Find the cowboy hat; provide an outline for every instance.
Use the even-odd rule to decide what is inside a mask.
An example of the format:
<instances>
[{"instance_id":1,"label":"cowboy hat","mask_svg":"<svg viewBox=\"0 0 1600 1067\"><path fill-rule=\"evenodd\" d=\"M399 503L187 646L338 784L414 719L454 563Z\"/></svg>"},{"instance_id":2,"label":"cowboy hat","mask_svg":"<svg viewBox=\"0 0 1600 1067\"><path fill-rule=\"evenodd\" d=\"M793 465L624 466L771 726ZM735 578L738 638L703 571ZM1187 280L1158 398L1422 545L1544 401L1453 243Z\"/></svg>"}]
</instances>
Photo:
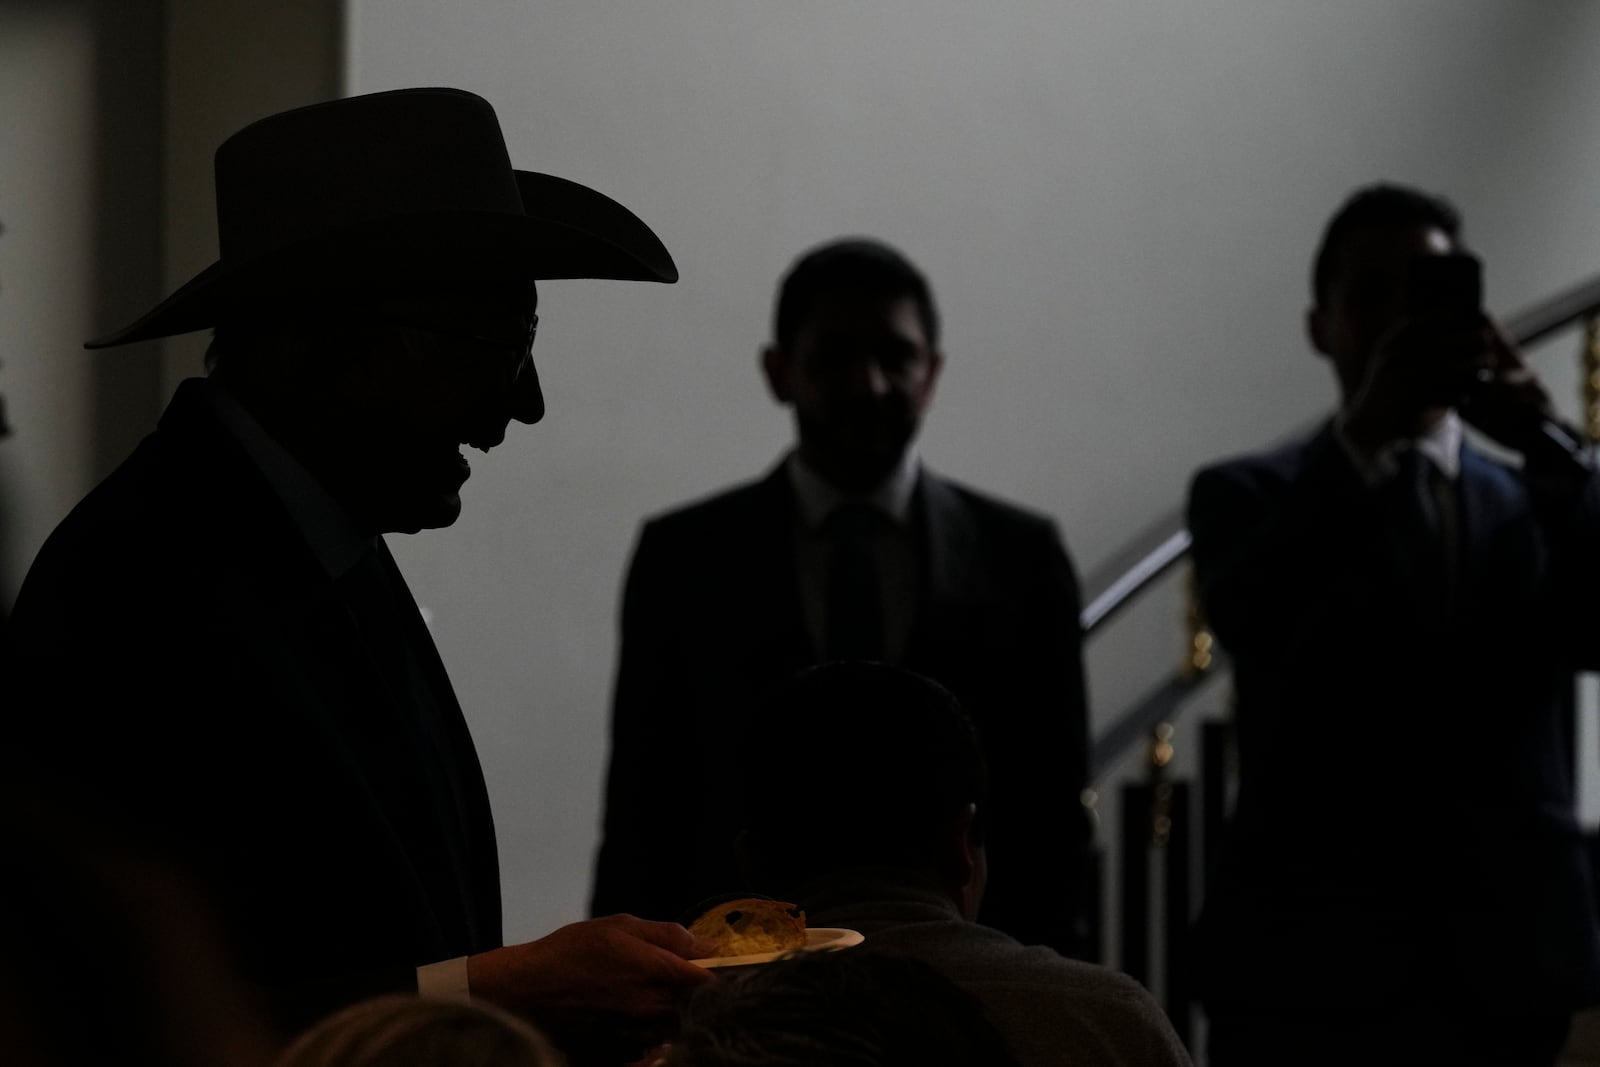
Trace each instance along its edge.
<instances>
[{"instance_id":1,"label":"cowboy hat","mask_svg":"<svg viewBox=\"0 0 1600 1067\"><path fill-rule=\"evenodd\" d=\"M199 330L234 318L446 286L464 288L537 279L594 278L676 281L674 260L654 233L627 208L593 189L560 177L512 169L497 117L486 99L454 88L414 88L368 94L307 106L261 119L228 138L214 156L220 258L133 323L85 343L87 348L100 348Z\"/></svg>"}]
</instances>

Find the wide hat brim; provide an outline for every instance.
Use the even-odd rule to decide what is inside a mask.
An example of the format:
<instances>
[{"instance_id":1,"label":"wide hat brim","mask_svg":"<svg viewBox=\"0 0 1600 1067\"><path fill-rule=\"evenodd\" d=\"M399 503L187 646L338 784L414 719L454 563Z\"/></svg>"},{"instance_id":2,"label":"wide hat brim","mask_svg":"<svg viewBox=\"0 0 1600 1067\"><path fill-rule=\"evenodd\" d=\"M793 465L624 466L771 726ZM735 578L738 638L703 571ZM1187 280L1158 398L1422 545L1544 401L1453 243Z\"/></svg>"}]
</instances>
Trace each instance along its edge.
<instances>
[{"instance_id":1,"label":"wide hat brim","mask_svg":"<svg viewBox=\"0 0 1600 1067\"><path fill-rule=\"evenodd\" d=\"M227 322L354 306L366 301L451 288L466 290L537 280L585 278L674 282L679 274L670 254L654 232L628 208L592 188L554 175L510 169L493 111L479 97L453 89L399 90L316 105L261 121L230 138L216 154L220 258L134 322L85 343L92 350L190 332ZM281 161L287 154L297 169L287 172Z\"/></svg>"}]
</instances>

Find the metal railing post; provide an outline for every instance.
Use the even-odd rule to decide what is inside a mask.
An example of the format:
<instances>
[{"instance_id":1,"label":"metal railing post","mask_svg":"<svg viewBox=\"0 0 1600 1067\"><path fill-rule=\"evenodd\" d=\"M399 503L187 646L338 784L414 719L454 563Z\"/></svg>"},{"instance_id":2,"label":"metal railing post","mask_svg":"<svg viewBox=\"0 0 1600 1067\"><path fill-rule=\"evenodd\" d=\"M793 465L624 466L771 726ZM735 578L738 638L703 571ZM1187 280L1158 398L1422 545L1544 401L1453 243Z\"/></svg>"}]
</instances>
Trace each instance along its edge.
<instances>
[{"instance_id":1,"label":"metal railing post","mask_svg":"<svg viewBox=\"0 0 1600 1067\"><path fill-rule=\"evenodd\" d=\"M1583 422L1585 435L1591 444L1600 442L1600 315L1590 315L1585 320L1584 343L1580 358L1583 372L1581 394L1584 416Z\"/></svg>"}]
</instances>

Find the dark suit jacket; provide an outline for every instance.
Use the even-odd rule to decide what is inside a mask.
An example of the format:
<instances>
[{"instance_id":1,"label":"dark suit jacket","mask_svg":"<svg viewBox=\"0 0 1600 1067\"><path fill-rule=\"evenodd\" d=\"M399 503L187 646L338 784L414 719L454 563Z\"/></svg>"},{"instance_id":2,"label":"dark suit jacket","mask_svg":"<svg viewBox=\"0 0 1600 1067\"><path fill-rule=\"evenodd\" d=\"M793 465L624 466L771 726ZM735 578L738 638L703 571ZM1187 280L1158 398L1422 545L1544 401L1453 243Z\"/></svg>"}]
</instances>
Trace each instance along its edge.
<instances>
[{"instance_id":1,"label":"dark suit jacket","mask_svg":"<svg viewBox=\"0 0 1600 1067\"><path fill-rule=\"evenodd\" d=\"M70 795L92 794L146 844L171 856L215 904L243 972L273 992L290 1026L368 991L415 986L415 966L497 946L501 938L498 864L490 808L475 751L444 670L393 560L382 547L375 567L390 580L401 652L364 639L345 587L328 577L266 481L219 422L196 380L182 385L154 433L68 516L46 542L25 579L9 628L5 722L9 754Z\"/></svg>"},{"instance_id":2,"label":"dark suit jacket","mask_svg":"<svg viewBox=\"0 0 1600 1067\"><path fill-rule=\"evenodd\" d=\"M731 850L739 819L736 754L742 726L769 687L817 660L804 623L793 552L796 504L781 465L767 477L649 521L638 540L624 591L620 663L615 688L603 841L598 856L591 913L626 911L656 919L677 919L704 897L740 888ZM1053 522L924 473L912 501L926 569L904 666L936 679L956 693L978 726L991 768L990 885L984 919L1019 938L1081 952L1083 882L1090 830L1079 796L1087 777L1087 732L1077 583ZM797 722L796 741L816 747L818 774L826 774L828 750L850 739L813 737Z\"/></svg>"},{"instance_id":3,"label":"dark suit jacket","mask_svg":"<svg viewBox=\"0 0 1600 1067\"><path fill-rule=\"evenodd\" d=\"M795 890L794 899L805 907L810 927L852 929L864 935L862 950L891 952L923 960L976 997L1023 1067L1190 1067L1191 1058L1151 992L1126 974L1099 965L1067 958L1044 946L1025 946L998 930L964 919L948 897L900 871L878 872L844 872L820 878Z\"/></svg>"},{"instance_id":4,"label":"dark suit jacket","mask_svg":"<svg viewBox=\"0 0 1600 1067\"><path fill-rule=\"evenodd\" d=\"M1467 1011L1559 1011L1600 994L1600 949L1592 891L1573 809L1572 754L1560 711L1576 666L1595 663L1600 567L1600 485L1595 478L1548 485L1465 447L1459 483L1460 567L1449 607L1428 586L1428 566L1405 548L1403 486L1366 487L1328 427L1305 443L1212 466L1195 477L1188 508L1201 606L1234 662L1239 773L1237 801L1218 867L1211 875L1198 932L1202 993L1217 1007L1395 1003L1426 987Z\"/></svg>"}]
</instances>

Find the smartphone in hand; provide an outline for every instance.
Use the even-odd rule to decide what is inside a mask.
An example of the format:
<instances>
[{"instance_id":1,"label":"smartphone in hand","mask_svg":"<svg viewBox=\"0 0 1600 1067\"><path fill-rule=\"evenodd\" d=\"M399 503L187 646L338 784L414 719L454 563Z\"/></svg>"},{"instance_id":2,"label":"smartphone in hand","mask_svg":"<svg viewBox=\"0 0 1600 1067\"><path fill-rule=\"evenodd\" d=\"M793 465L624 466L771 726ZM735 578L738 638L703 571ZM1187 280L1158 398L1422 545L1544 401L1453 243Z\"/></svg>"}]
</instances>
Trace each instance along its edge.
<instances>
[{"instance_id":1,"label":"smartphone in hand","mask_svg":"<svg viewBox=\"0 0 1600 1067\"><path fill-rule=\"evenodd\" d=\"M1477 342L1483 322L1481 261L1470 253L1456 252L1448 254L1416 256L1409 265L1406 290L1408 314L1426 323L1436 343L1425 346L1425 357L1436 364L1430 375L1430 401L1441 406L1458 406L1477 382L1484 349Z\"/></svg>"}]
</instances>

